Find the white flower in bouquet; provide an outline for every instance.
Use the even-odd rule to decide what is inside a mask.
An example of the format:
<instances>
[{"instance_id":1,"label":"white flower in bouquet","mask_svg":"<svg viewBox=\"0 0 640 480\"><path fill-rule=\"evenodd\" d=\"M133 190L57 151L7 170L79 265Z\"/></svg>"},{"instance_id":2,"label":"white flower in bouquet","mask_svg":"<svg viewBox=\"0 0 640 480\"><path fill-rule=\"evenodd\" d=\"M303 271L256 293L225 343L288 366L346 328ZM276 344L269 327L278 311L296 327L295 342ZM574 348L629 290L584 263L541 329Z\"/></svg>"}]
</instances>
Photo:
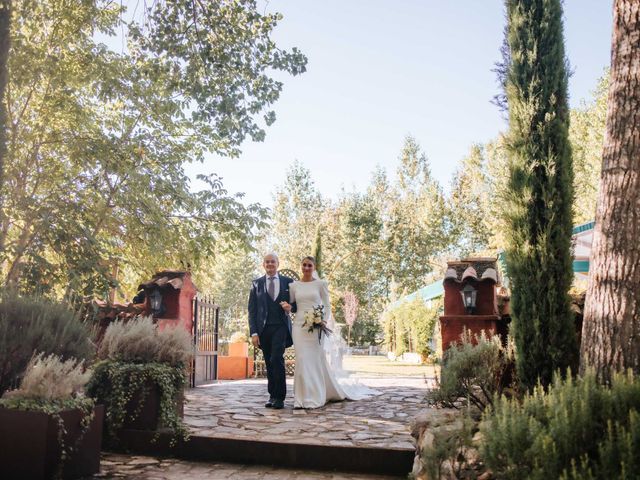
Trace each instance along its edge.
<instances>
[{"instance_id":1,"label":"white flower in bouquet","mask_svg":"<svg viewBox=\"0 0 640 480\"><path fill-rule=\"evenodd\" d=\"M306 311L304 315L304 320L302 326L303 328L307 328L312 326L314 322L314 316L313 311Z\"/></svg>"},{"instance_id":2,"label":"white flower in bouquet","mask_svg":"<svg viewBox=\"0 0 640 480\"><path fill-rule=\"evenodd\" d=\"M304 317L304 321L301 328L306 328L310 333L317 329L318 335L318 340L320 341L322 333L325 333L327 336L333 332L328 328L324 318L324 305L318 305L313 307L313 309L305 312Z\"/></svg>"}]
</instances>

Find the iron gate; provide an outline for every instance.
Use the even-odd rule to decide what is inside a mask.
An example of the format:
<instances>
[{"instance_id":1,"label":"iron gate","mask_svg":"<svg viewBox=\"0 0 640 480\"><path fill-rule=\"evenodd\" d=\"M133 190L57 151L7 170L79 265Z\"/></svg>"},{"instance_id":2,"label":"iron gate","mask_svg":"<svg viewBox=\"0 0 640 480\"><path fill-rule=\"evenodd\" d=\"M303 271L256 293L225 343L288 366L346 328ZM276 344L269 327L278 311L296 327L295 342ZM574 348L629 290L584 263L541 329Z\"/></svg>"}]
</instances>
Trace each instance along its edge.
<instances>
[{"instance_id":1,"label":"iron gate","mask_svg":"<svg viewBox=\"0 0 640 480\"><path fill-rule=\"evenodd\" d=\"M192 387L217 380L217 373L219 321L219 306L214 303L212 297L198 295L193 301L193 334L194 350L195 350L190 382Z\"/></svg>"}]
</instances>

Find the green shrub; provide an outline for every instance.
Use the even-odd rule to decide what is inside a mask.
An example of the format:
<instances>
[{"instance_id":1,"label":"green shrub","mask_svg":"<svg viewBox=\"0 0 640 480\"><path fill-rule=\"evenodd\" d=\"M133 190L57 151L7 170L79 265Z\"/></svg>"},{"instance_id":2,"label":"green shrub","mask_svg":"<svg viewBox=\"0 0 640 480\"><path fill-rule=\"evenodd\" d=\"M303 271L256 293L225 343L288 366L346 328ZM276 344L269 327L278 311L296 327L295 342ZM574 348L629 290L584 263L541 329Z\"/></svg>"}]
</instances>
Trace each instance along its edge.
<instances>
[{"instance_id":1,"label":"green shrub","mask_svg":"<svg viewBox=\"0 0 640 480\"><path fill-rule=\"evenodd\" d=\"M514 353L512 344L509 342L507 346L503 346L498 336L488 338L484 333L475 337L465 331L460 343L450 347L443 355L443 361L437 387L429 392L428 400L432 403L451 408L458 408L462 399L481 410L493 404L494 397L500 395L513 385Z\"/></svg>"},{"instance_id":2,"label":"green shrub","mask_svg":"<svg viewBox=\"0 0 640 480\"><path fill-rule=\"evenodd\" d=\"M193 354L192 336L181 326L160 331L150 318L139 318L126 322L117 321L109 325L102 340L97 356L102 360L95 365L93 375L87 387L88 394L105 404L107 413L105 422L111 444L117 444L119 432L126 420L135 420L144 407L144 402L153 387L157 388L160 396L160 411L159 426L173 430L174 439L186 436L187 430L176 410L176 402L181 400L181 393L186 383L188 366ZM137 397L141 401L131 410L130 401Z\"/></svg>"},{"instance_id":3,"label":"green shrub","mask_svg":"<svg viewBox=\"0 0 640 480\"><path fill-rule=\"evenodd\" d=\"M498 479L572 479L640 479L640 381L631 374L615 376L611 387L598 385L592 372L581 378L563 380L557 375L547 394L540 385L520 401L502 398L496 405L494 412L487 412L481 426L484 439L481 455Z\"/></svg>"},{"instance_id":4,"label":"green shrub","mask_svg":"<svg viewBox=\"0 0 640 480\"><path fill-rule=\"evenodd\" d=\"M459 420L439 428L437 426L431 429L432 440L429 445L423 447L420 451L422 464L428 479L453 478L462 478L462 472L471 469L468 460L469 452L473 447L473 435L477 429L477 422L463 412Z\"/></svg>"},{"instance_id":5,"label":"green shrub","mask_svg":"<svg viewBox=\"0 0 640 480\"><path fill-rule=\"evenodd\" d=\"M94 366L93 375L87 386L87 392L100 403L104 404L107 412L105 423L108 437L112 445L117 443L118 435L126 420L135 420L144 408L144 403L137 404L133 412L128 409L130 403L136 394L143 403L149 393L151 386L157 387L160 395L160 410L159 426L173 430L174 440L179 437L185 438L187 434L187 429L182 420L176 411L176 402L180 400L180 394L186 385L186 375L184 369L161 363L137 363L107 360L99 362Z\"/></svg>"},{"instance_id":6,"label":"green shrub","mask_svg":"<svg viewBox=\"0 0 640 480\"><path fill-rule=\"evenodd\" d=\"M73 358L88 361L93 357L94 347L91 340L92 334L90 327L81 321L78 316L64 305L37 298L21 297L7 293L0 297L0 395L8 389L17 387L28 363L36 352L46 355L54 354L60 356L62 360Z\"/></svg>"},{"instance_id":7,"label":"green shrub","mask_svg":"<svg viewBox=\"0 0 640 480\"><path fill-rule=\"evenodd\" d=\"M158 330L151 317L145 317L127 321L118 321L111 323L105 332L98 351L98 359L137 363L162 363L180 367L186 366L193 355L192 336L181 326Z\"/></svg>"}]
</instances>

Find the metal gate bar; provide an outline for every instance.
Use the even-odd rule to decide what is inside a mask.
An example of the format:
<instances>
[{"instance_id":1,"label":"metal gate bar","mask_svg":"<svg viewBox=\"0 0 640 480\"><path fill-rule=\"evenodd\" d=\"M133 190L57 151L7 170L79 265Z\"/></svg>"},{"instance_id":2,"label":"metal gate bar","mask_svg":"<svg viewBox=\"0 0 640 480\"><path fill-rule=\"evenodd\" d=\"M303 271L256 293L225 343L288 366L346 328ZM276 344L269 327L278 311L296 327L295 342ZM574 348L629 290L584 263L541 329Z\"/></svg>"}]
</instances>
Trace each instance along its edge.
<instances>
[{"instance_id":1,"label":"metal gate bar","mask_svg":"<svg viewBox=\"0 0 640 480\"><path fill-rule=\"evenodd\" d=\"M219 306L214 303L212 297L202 296L197 296L193 301L193 328L194 358L192 365L190 382L191 388L217 379L219 331Z\"/></svg>"}]
</instances>

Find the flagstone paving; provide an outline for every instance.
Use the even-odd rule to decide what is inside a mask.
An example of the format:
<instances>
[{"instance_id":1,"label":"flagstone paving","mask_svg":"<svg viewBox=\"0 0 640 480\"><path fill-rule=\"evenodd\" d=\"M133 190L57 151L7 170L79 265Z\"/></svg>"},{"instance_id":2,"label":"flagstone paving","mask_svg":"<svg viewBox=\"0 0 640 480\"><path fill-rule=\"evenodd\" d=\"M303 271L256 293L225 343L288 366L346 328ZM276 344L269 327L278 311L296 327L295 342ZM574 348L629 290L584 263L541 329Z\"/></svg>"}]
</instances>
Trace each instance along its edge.
<instances>
[{"instance_id":1,"label":"flagstone paving","mask_svg":"<svg viewBox=\"0 0 640 480\"><path fill-rule=\"evenodd\" d=\"M254 379L238 381L224 381L189 390L186 395L185 420L193 435L221 438L247 439L288 443L411 450L415 448L410 433L410 423L420 410L425 408L425 394L433 379L417 377L360 377L360 382L382 393L364 400L331 403L322 408L311 410L293 409L293 399L288 397L282 410L266 409L264 403L268 397L265 379ZM292 381L288 379L288 393L292 392Z\"/></svg>"},{"instance_id":2,"label":"flagstone paving","mask_svg":"<svg viewBox=\"0 0 640 480\"><path fill-rule=\"evenodd\" d=\"M175 459L162 459L144 456L138 456L104 453L101 464L101 472L90 478L107 480L124 479L149 480L214 480L223 479L246 480L289 480L298 479L321 480L390 480L399 477L333 472L322 472L306 470L286 469L261 465L238 465L226 463L204 463L183 461Z\"/></svg>"}]
</instances>

